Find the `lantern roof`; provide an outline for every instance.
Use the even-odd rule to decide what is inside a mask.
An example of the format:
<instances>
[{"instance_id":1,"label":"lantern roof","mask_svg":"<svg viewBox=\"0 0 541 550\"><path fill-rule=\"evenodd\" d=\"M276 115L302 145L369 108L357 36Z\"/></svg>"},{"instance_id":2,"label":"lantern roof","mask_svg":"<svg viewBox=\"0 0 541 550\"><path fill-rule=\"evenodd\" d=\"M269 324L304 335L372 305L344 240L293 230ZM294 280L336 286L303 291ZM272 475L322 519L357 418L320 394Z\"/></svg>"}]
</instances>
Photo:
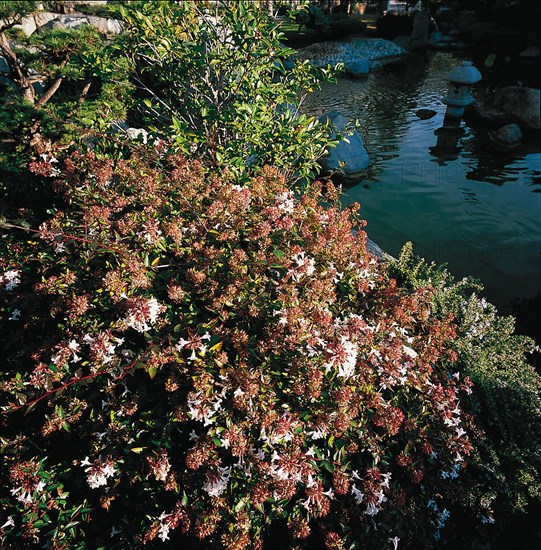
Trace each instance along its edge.
<instances>
[{"instance_id":1,"label":"lantern roof","mask_svg":"<svg viewBox=\"0 0 541 550\"><path fill-rule=\"evenodd\" d=\"M463 61L460 65L454 68L447 74L446 79L451 82L456 83L463 84L472 85L478 82L482 79L482 76L478 69L474 66L471 61Z\"/></svg>"}]
</instances>

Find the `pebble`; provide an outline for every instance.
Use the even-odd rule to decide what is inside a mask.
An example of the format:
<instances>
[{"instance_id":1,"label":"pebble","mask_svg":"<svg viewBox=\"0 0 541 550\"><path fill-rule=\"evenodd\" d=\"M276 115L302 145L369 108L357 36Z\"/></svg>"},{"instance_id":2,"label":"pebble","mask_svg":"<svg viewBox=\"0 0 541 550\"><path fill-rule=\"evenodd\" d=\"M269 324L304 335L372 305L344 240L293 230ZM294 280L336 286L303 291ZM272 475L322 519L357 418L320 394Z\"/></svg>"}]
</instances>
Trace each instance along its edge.
<instances>
[{"instance_id":1,"label":"pebble","mask_svg":"<svg viewBox=\"0 0 541 550\"><path fill-rule=\"evenodd\" d=\"M346 42L328 42L318 43L298 50L297 54L299 58L309 60L315 67L327 67L327 65L335 66L338 63L349 63L364 60L369 64L370 69L376 69L386 64L397 60L407 54L406 50L387 40L379 38L359 38Z\"/></svg>"}]
</instances>

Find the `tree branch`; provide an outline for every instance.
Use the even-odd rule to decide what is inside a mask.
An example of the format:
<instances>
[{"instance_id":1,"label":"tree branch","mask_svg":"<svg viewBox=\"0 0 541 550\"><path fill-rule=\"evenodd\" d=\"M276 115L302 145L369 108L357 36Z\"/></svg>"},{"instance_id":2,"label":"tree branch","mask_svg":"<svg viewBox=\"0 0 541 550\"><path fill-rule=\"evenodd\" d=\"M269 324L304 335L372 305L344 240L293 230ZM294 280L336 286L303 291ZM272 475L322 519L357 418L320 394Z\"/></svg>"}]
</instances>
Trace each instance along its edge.
<instances>
[{"instance_id":1,"label":"tree branch","mask_svg":"<svg viewBox=\"0 0 541 550\"><path fill-rule=\"evenodd\" d=\"M9 67L13 80L22 96L34 105L35 101L35 92L31 82L29 79L28 75L24 74L16 54L14 53L4 32L0 32L0 48Z\"/></svg>"},{"instance_id":2,"label":"tree branch","mask_svg":"<svg viewBox=\"0 0 541 550\"><path fill-rule=\"evenodd\" d=\"M38 101L35 105L39 108L43 107L51 98L56 92L62 83L64 77L60 75L53 83L49 88ZM69 56L67 56L60 65L60 69L63 69L69 60Z\"/></svg>"}]
</instances>

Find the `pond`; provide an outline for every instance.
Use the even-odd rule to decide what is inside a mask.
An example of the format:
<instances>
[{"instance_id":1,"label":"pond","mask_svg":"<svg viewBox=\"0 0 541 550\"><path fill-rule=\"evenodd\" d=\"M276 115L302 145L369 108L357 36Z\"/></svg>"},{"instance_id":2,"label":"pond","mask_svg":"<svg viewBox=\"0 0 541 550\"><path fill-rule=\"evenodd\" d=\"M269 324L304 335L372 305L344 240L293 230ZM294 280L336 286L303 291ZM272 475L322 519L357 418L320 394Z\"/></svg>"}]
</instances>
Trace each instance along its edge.
<instances>
[{"instance_id":1,"label":"pond","mask_svg":"<svg viewBox=\"0 0 541 550\"><path fill-rule=\"evenodd\" d=\"M446 263L450 272L458 278L471 275L482 281L487 299L504 311L514 298L531 298L541 291L541 156L537 138L530 138L518 152L502 153L491 146L486 129L472 128L463 122L456 138L456 152L442 151L437 147L438 131L443 125L445 106L441 101L447 90L446 74L463 59L453 52L429 51L409 55L404 61L387 66L363 80L339 79L338 84L327 84L307 98L303 108L307 113L318 114L337 110L347 118L361 121L360 132L373 163L365 179L345 190L343 203L360 202L362 217L368 221L367 231L370 238L391 255L397 256L404 242L412 241L417 254L437 263ZM416 111L423 108L435 110L437 114L428 120L417 117ZM487 86L482 81L477 87Z\"/></svg>"}]
</instances>

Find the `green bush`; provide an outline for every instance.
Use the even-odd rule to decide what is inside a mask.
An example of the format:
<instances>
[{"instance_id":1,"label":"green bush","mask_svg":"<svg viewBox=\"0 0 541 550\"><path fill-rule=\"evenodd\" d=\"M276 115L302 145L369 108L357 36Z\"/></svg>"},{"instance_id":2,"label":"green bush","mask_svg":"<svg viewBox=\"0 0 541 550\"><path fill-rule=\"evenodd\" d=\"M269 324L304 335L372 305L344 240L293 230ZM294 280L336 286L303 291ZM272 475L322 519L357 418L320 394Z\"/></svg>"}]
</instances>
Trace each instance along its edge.
<instances>
[{"instance_id":1,"label":"green bush","mask_svg":"<svg viewBox=\"0 0 541 550\"><path fill-rule=\"evenodd\" d=\"M472 279L457 281L444 269L414 256L411 243L403 248L398 262L389 264L389 273L405 288L412 290L431 284L434 288L432 311L440 319L454 318L456 334L452 348L456 354L455 369L472 380L475 390L470 396L461 400L464 410L475 417L478 432L472 439L473 447L464 490L464 500L482 511L482 521L489 524L498 519L490 531L495 538L519 512L528 511L528 505L541 503L541 378L527 360L530 355L539 351L531 339L514 333L514 318L498 315L495 307L479 296L482 289L480 283ZM463 529L474 517L466 514L460 520ZM457 533L462 527L456 526Z\"/></svg>"},{"instance_id":2,"label":"green bush","mask_svg":"<svg viewBox=\"0 0 541 550\"><path fill-rule=\"evenodd\" d=\"M300 114L299 108L305 95L317 87L322 78L330 78L330 71L313 69L308 62L287 62L293 51L283 46L277 23L253 2L235 1L208 5L198 2L136 2L121 6L117 13L126 26L126 33L117 44L118 53L128 56L132 64L133 80L139 91L138 107L142 125L152 129L157 136L172 137L177 148L187 154L203 155L219 169L226 168L240 180L251 173L254 167L270 164L282 169L291 180L307 180L316 175L319 168L317 162L329 145L330 129L315 118Z\"/></svg>"}]
</instances>

